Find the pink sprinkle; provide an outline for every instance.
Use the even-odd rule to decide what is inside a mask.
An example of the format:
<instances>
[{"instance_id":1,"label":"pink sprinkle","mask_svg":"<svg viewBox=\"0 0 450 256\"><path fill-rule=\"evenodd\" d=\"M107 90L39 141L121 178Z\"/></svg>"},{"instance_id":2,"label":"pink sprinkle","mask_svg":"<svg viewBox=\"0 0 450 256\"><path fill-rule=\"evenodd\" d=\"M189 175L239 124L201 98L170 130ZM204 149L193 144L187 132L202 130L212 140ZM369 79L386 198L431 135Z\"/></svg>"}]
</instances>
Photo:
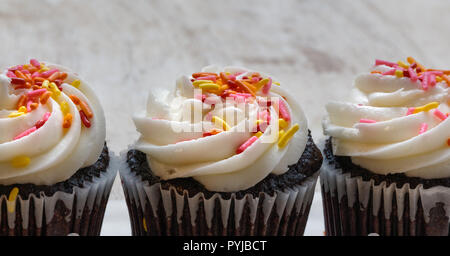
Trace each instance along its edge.
<instances>
[{"instance_id":1,"label":"pink sprinkle","mask_svg":"<svg viewBox=\"0 0 450 256\"><path fill-rule=\"evenodd\" d=\"M270 124L271 119L270 112L267 110L263 111L258 112L257 117L257 118L265 121Z\"/></svg>"},{"instance_id":2,"label":"pink sprinkle","mask_svg":"<svg viewBox=\"0 0 450 256\"><path fill-rule=\"evenodd\" d=\"M53 69L42 73L41 76L46 78L54 74L55 73L60 71L57 69Z\"/></svg>"},{"instance_id":3,"label":"pink sprinkle","mask_svg":"<svg viewBox=\"0 0 450 256\"><path fill-rule=\"evenodd\" d=\"M31 112L32 111L31 106L31 104L35 103L31 100L30 99L27 103L27 112Z\"/></svg>"},{"instance_id":4,"label":"pink sprinkle","mask_svg":"<svg viewBox=\"0 0 450 256\"><path fill-rule=\"evenodd\" d=\"M428 129L428 124L426 123L422 123L419 131L419 134L421 134L425 133Z\"/></svg>"},{"instance_id":5,"label":"pink sprinkle","mask_svg":"<svg viewBox=\"0 0 450 256\"><path fill-rule=\"evenodd\" d=\"M408 71L410 78L412 82L416 82L418 78L417 79L417 75L415 71L410 67L409 69L408 67Z\"/></svg>"},{"instance_id":6,"label":"pink sprinkle","mask_svg":"<svg viewBox=\"0 0 450 256\"><path fill-rule=\"evenodd\" d=\"M426 73L435 75L436 76L441 76L445 74L441 71L426 71Z\"/></svg>"},{"instance_id":7,"label":"pink sprinkle","mask_svg":"<svg viewBox=\"0 0 450 256\"><path fill-rule=\"evenodd\" d=\"M32 74L27 70L25 69L21 71L23 74Z\"/></svg>"},{"instance_id":8,"label":"pink sprinkle","mask_svg":"<svg viewBox=\"0 0 450 256\"><path fill-rule=\"evenodd\" d=\"M391 67L397 66L397 64L395 63L382 60L380 60L376 59L375 64L377 66L381 65L385 65Z\"/></svg>"},{"instance_id":9,"label":"pink sprinkle","mask_svg":"<svg viewBox=\"0 0 450 256\"><path fill-rule=\"evenodd\" d=\"M259 78L257 77L253 77L252 80L252 82L256 83L259 82Z\"/></svg>"},{"instance_id":10,"label":"pink sprinkle","mask_svg":"<svg viewBox=\"0 0 450 256\"><path fill-rule=\"evenodd\" d=\"M44 114L43 119L44 121L48 121L49 117L50 119L51 113L50 112L46 112L46 114Z\"/></svg>"},{"instance_id":11,"label":"pink sprinkle","mask_svg":"<svg viewBox=\"0 0 450 256\"><path fill-rule=\"evenodd\" d=\"M228 79L234 81L236 80L236 76L234 75L230 75L229 74Z\"/></svg>"},{"instance_id":12,"label":"pink sprinkle","mask_svg":"<svg viewBox=\"0 0 450 256\"><path fill-rule=\"evenodd\" d=\"M239 154L243 152L255 142L258 138L259 137L253 136L251 138L244 143L236 150L236 154Z\"/></svg>"},{"instance_id":13,"label":"pink sprinkle","mask_svg":"<svg viewBox=\"0 0 450 256\"><path fill-rule=\"evenodd\" d=\"M217 76L206 76L202 77L198 77L196 80L211 80L215 82L217 78L215 77Z\"/></svg>"},{"instance_id":14,"label":"pink sprinkle","mask_svg":"<svg viewBox=\"0 0 450 256\"><path fill-rule=\"evenodd\" d=\"M395 68L393 69L392 69L381 74L384 75L394 75L396 70Z\"/></svg>"},{"instance_id":15,"label":"pink sprinkle","mask_svg":"<svg viewBox=\"0 0 450 256\"><path fill-rule=\"evenodd\" d=\"M415 108L413 107L411 108L409 108L406 114L407 116L413 114L415 110Z\"/></svg>"},{"instance_id":16,"label":"pink sprinkle","mask_svg":"<svg viewBox=\"0 0 450 256\"><path fill-rule=\"evenodd\" d=\"M443 121L447 118L447 116L437 109L435 109L434 114L436 117Z\"/></svg>"},{"instance_id":17,"label":"pink sprinkle","mask_svg":"<svg viewBox=\"0 0 450 256\"><path fill-rule=\"evenodd\" d=\"M376 123L377 121L369 119L360 119L360 123Z\"/></svg>"},{"instance_id":18,"label":"pink sprinkle","mask_svg":"<svg viewBox=\"0 0 450 256\"><path fill-rule=\"evenodd\" d=\"M429 77L427 73L426 72L423 76L422 85L422 89L426 91L427 89L428 91L429 85Z\"/></svg>"},{"instance_id":19,"label":"pink sprinkle","mask_svg":"<svg viewBox=\"0 0 450 256\"><path fill-rule=\"evenodd\" d=\"M35 126L25 131L14 138L13 140L17 140L26 136L27 136L32 133L36 131L38 129Z\"/></svg>"},{"instance_id":20,"label":"pink sprinkle","mask_svg":"<svg viewBox=\"0 0 450 256\"><path fill-rule=\"evenodd\" d=\"M233 75L236 77L241 75L245 73L246 72L237 72Z\"/></svg>"},{"instance_id":21,"label":"pink sprinkle","mask_svg":"<svg viewBox=\"0 0 450 256\"><path fill-rule=\"evenodd\" d=\"M39 89L37 90L36 90L28 92L28 94L27 94L29 98L39 97L40 96L46 92L48 91L45 89Z\"/></svg>"},{"instance_id":22,"label":"pink sprinkle","mask_svg":"<svg viewBox=\"0 0 450 256\"><path fill-rule=\"evenodd\" d=\"M8 71L6 75L8 76L6 77L13 78L17 78L17 76L13 73L15 72L9 71Z\"/></svg>"},{"instance_id":23,"label":"pink sprinkle","mask_svg":"<svg viewBox=\"0 0 450 256\"><path fill-rule=\"evenodd\" d=\"M35 59L31 59L30 62L30 64L37 68L40 68L40 64L41 66L40 62Z\"/></svg>"},{"instance_id":24,"label":"pink sprinkle","mask_svg":"<svg viewBox=\"0 0 450 256\"><path fill-rule=\"evenodd\" d=\"M431 86L435 86L436 84L436 79L434 74L430 74L428 75L429 79L429 82Z\"/></svg>"},{"instance_id":25,"label":"pink sprinkle","mask_svg":"<svg viewBox=\"0 0 450 256\"><path fill-rule=\"evenodd\" d=\"M268 94L271 88L272 84L272 80L273 79L269 78L269 82L267 82L267 83L262 89L263 94Z\"/></svg>"},{"instance_id":26,"label":"pink sprinkle","mask_svg":"<svg viewBox=\"0 0 450 256\"><path fill-rule=\"evenodd\" d=\"M30 76L33 78L41 76L39 75L41 74L37 71L35 72Z\"/></svg>"},{"instance_id":27,"label":"pink sprinkle","mask_svg":"<svg viewBox=\"0 0 450 256\"><path fill-rule=\"evenodd\" d=\"M242 96L246 98L252 97L252 95L248 93L237 93L234 95Z\"/></svg>"},{"instance_id":28,"label":"pink sprinkle","mask_svg":"<svg viewBox=\"0 0 450 256\"><path fill-rule=\"evenodd\" d=\"M290 122L291 118L289 111L287 107L284 102L285 101L279 100L279 111L280 115L285 121Z\"/></svg>"}]
</instances>

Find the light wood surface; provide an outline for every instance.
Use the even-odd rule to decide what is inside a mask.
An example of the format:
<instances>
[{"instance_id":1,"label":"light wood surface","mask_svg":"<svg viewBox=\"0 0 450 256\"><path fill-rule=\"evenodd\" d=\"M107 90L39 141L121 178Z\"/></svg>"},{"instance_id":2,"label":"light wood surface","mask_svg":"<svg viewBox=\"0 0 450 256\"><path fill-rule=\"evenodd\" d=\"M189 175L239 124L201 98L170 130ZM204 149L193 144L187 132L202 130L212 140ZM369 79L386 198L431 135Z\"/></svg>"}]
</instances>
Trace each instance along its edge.
<instances>
[{"instance_id":1,"label":"light wood surface","mask_svg":"<svg viewBox=\"0 0 450 256\"><path fill-rule=\"evenodd\" d=\"M90 1L70 0L0 0L0 68L28 61L32 57L71 67L90 82L100 97L106 112L108 144L115 153L123 150L138 137L130 116L136 111L143 110L149 88L154 86L173 87L178 76L196 71L209 64L227 65L236 64L263 71L276 77L295 95L305 112L315 139L322 138L321 121L324 114L324 103L334 99L344 99L348 93L355 75L366 70L377 59L397 60L412 55L428 66L450 68L450 0L425 1L421 0L384 1L304 1L284 0L280 1L258 0L247 1L151 0L94 0ZM120 188L116 187L113 198L120 197Z\"/></svg>"}]
</instances>

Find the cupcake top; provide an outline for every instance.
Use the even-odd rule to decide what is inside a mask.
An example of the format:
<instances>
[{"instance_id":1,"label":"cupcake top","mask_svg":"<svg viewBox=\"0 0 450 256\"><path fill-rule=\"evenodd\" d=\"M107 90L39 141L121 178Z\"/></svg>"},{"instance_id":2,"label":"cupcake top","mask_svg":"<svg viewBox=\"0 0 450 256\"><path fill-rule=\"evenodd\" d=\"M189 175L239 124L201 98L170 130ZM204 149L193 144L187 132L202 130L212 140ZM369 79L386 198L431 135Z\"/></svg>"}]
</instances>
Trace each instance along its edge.
<instances>
[{"instance_id":1,"label":"cupcake top","mask_svg":"<svg viewBox=\"0 0 450 256\"><path fill-rule=\"evenodd\" d=\"M324 133L332 137L333 150L335 155L351 157L352 162L375 173L384 175L398 173L403 173L410 177L417 177L427 179L446 178L450 177L450 122L448 117L450 98L449 91L450 81L449 77L450 71L426 68L411 57L405 62L400 61L396 63L380 60L376 60L375 65L369 73L361 74L356 78L350 100L346 102L331 102L326 107L328 115L323 121Z\"/></svg>"},{"instance_id":2,"label":"cupcake top","mask_svg":"<svg viewBox=\"0 0 450 256\"><path fill-rule=\"evenodd\" d=\"M308 130L306 119L302 111L291 94L283 90L277 81L264 74L237 67L227 67L223 69L211 66L204 68L201 72L179 78L174 90L156 89L150 93L146 112L135 116L134 121L141 136L135 147L146 154L152 171L163 180L192 177L203 185L210 191L225 192L235 192L252 187L270 174L280 175L288 171L288 167L298 161L306 146Z\"/></svg>"},{"instance_id":3,"label":"cupcake top","mask_svg":"<svg viewBox=\"0 0 450 256\"><path fill-rule=\"evenodd\" d=\"M103 111L97 98L87 83L78 77L78 75L63 67L42 62L32 59L29 64L20 65L6 69L0 76L0 184L5 185L18 184L51 185L68 179L80 168L89 166L95 163L100 155L104 145L105 137L105 120Z\"/></svg>"}]
</instances>

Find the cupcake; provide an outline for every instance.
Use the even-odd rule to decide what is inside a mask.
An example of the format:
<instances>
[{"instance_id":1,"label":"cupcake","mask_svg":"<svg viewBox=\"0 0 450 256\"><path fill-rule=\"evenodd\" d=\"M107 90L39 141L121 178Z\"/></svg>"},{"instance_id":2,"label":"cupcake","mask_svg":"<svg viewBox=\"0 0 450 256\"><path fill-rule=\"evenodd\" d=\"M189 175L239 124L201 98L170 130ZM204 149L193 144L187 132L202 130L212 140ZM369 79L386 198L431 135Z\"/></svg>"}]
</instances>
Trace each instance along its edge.
<instances>
[{"instance_id":1,"label":"cupcake","mask_svg":"<svg viewBox=\"0 0 450 256\"><path fill-rule=\"evenodd\" d=\"M449 90L450 81L449 77L450 71L426 68L409 56L406 62L392 62L377 60L370 72L358 76L355 81L350 101L329 103L326 107L328 115L323 122L324 134L329 136L325 144L324 153L326 160L321 172L321 183L327 235L365 235L375 233L386 236L449 236L450 196L450 121L448 117L450 99Z\"/></svg>"},{"instance_id":2,"label":"cupcake","mask_svg":"<svg viewBox=\"0 0 450 256\"><path fill-rule=\"evenodd\" d=\"M17 236L39 236L66 235L70 233L77 233L81 235L99 235L106 205L113 180L116 174L114 171L108 171L109 155L105 140L105 120L103 111L96 96L88 84L77 75L66 68L32 59L29 64L16 66L6 69L0 76L0 235Z\"/></svg>"},{"instance_id":3,"label":"cupcake","mask_svg":"<svg viewBox=\"0 0 450 256\"><path fill-rule=\"evenodd\" d=\"M232 67L221 69L211 66L198 73L178 79L174 90L154 89L150 94L146 110L134 117L134 122L141 137L127 152L122 153L123 163L120 173L131 219L133 235L159 236L165 235L303 235L314 193L314 189L322 161L320 150L315 145L309 132L305 116L292 95L283 90L278 82L269 76L242 68Z\"/></svg>"}]
</instances>

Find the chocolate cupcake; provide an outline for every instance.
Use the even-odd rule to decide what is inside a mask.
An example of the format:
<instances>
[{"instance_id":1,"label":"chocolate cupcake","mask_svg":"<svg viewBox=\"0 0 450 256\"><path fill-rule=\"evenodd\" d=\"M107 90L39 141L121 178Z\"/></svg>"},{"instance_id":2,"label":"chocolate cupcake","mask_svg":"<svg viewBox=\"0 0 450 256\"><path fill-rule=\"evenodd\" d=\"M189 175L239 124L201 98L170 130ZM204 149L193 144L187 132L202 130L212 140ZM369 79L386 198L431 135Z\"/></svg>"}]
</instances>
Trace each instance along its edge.
<instances>
[{"instance_id":1,"label":"chocolate cupcake","mask_svg":"<svg viewBox=\"0 0 450 256\"><path fill-rule=\"evenodd\" d=\"M449 91L450 80L448 76L450 71L425 68L409 56L407 64L401 61L395 63L378 60L370 73L362 74L356 78L351 100L347 102L333 102L327 105L328 116L323 121L324 133L329 136L324 148L325 160L321 173L321 179L326 231L326 235L365 235L372 233L388 236L448 236L450 231L449 225L450 207L450 122L448 118L450 96Z\"/></svg>"},{"instance_id":2,"label":"chocolate cupcake","mask_svg":"<svg viewBox=\"0 0 450 256\"><path fill-rule=\"evenodd\" d=\"M81 235L99 235L106 205L116 171L108 170L109 162L109 155L105 140L105 120L103 111L97 98L87 83L83 81L74 73L63 67L31 60L29 64L15 66L4 71L0 77L0 235L17 236L35 236L66 235L70 233L77 233Z\"/></svg>"},{"instance_id":3,"label":"chocolate cupcake","mask_svg":"<svg viewBox=\"0 0 450 256\"><path fill-rule=\"evenodd\" d=\"M215 67L206 67L202 72L180 78L174 91L170 92L157 88L150 94L146 112L135 116L134 120L141 137L127 152L122 153L122 165L120 172L130 215L133 235L303 235L322 159L320 151L315 145L309 133L305 116L293 97L287 93L269 76L241 68L230 67L220 70Z\"/></svg>"}]
</instances>

